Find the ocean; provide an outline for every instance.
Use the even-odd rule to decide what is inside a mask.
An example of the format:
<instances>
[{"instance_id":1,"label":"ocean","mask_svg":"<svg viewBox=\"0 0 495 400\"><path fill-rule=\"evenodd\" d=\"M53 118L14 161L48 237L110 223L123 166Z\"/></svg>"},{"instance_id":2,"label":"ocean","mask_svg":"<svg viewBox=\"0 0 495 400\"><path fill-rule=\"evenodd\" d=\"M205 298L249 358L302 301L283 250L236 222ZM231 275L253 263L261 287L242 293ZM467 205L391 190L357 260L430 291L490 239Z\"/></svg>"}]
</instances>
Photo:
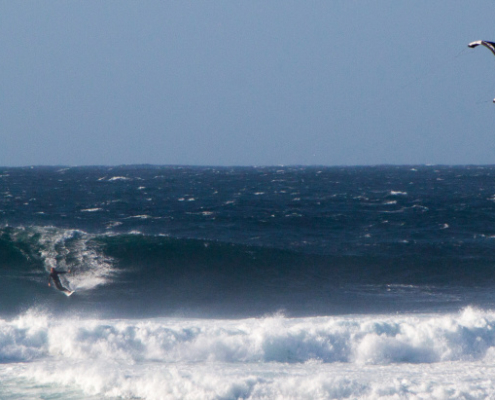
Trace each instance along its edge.
<instances>
[{"instance_id":1,"label":"ocean","mask_svg":"<svg viewBox=\"0 0 495 400\"><path fill-rule=\"evenodd\" d=\"M0 168L0 399L472 399L495 398L495 166L251 167L142 166L106 167L46 167ZM51 267L70 273L60 275L62 284L75 291L70 298L47 283Z\"/></svg>"}]
</instances>

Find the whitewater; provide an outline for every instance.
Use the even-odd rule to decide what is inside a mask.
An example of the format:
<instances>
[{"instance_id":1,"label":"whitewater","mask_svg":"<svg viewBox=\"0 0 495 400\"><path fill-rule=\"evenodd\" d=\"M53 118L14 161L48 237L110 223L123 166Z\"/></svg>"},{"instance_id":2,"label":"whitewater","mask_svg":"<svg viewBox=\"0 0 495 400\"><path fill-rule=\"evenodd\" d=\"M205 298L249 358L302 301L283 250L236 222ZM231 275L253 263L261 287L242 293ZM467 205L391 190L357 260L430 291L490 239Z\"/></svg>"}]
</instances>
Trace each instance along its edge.
<instances>
[{"instance_id":1,"label":"whitewater","mask_svg":"<svg viewBox=\"0 0 495 400\"><path fill-rule=\"evenodd\" d=\"M236 168L144 166L114 167L46 167L0 168L0 399L461 399L495 398L495 166L266 167ZM49 269L71 272L61 276L62 283L76 292L70 297L47 285Z\"/></svg>"},{"instance_id":2,"label":"whitewater","mask_svg":"<svg viewBox=\"0 0 495 400\"><path fill-rule=\"evenodd\" d=\"M1 398L117 398L175 399L180 398L210 399L273 399L386 398L492 398L495 394L492 378L495 365L495 313L468 308L456 314L436 315L318 317L308 318L289 318L279 315L237 320L206 320L171 318L161 318L142 320L59 319L33 310L11 321L0 321Z\"/></svg>"}]
</instances>

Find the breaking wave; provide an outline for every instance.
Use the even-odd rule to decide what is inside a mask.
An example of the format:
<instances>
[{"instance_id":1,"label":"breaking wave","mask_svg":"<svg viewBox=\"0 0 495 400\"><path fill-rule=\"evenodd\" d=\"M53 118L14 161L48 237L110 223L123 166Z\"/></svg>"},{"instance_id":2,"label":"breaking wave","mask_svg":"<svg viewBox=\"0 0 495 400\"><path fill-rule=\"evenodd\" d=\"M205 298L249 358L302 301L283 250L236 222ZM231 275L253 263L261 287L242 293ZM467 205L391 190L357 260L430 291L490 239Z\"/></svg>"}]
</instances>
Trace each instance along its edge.
<instances>
[{"instance_id":1,"label":"breaking wave","mask_svg":"<svg viewBox=\"0 0 495 400\"><path fill-rule=\"evenodd\" d=\"M146 399L191 398L220 399L281 397L288 398L375 398L417 395L431 397L449 393L451 398L463 398L463 393L478 393L483 397L494 393L491 386L482 385L485 380L471 376L468 381L461 379L456 384L442 375L451 376L444 366L459 362L464 369L467 363L492 362L495 358L495 312L467 308L458 313L441 315L361 316L302 318L289 318L279 315L237 320L201 320L179 319L125 320L57 319L46 313L32 310L12 320L0 320L0 363L12 363L19 375L40 385L78 386L87 395ZM367 375L366 366L381 365L381 380ZM434 369L437 364L444 369L428 383L424 373L427 368ZM408 369L408 380L402 380L397 377L398 363L403 374ZM346 370L355 372L347 377Z\"/></svg>"},{"instance_id":2,"label":"breaking wave","mask_svg":"<svg viewBox=\"0 0 495 400\"><path fill-rule=\"evenodd\" d=\"M282 310L292 316L331 315L354 312L417 311L427 311L430 306L440 307L444 305L456 309L464 306L482 304L490 306L495 300L492 294L493 280L493 266L477 259L451 260L446 256L440 260L394 257L389 254L369 256L353 255L335 256L221 242L143 234L138 232L93 234L78 230L49 227L5 227L0 230L0 250L3 256L0 265L6 284L0 295L2 306L1 315L15 314L34 306L45 306L61 312L87 312L114 317L157 316L240 317L257 316ZM62 276L64 283L77 292L70 300L60 297L56 290L47 287L48 271L52 267L72 272Z\"/></svg>"},{"instance_id":3,"label":"breaking wave","mask_svg":"<svg viewBox=\"0 0 495 400\"><path fill-rule=\"evenodd\" d=\"M55 318L48 313L31 310L13 320L0 320L0 362L27 361L46 356L80 360L102 360L133 363L147 361L199 363L207 361L252 363L265 362L288 363L303 363L311 361L326 363L390 364L395 363L433 363L449 361L472 361L488 358L495 359L495 312L479 310L469 307L456 314L434 315L376 316L289 318L280 315L238 320L195 320L175 318L170 319L132 320L91 320L79 318Z\"/></svg>"}]
</instances>

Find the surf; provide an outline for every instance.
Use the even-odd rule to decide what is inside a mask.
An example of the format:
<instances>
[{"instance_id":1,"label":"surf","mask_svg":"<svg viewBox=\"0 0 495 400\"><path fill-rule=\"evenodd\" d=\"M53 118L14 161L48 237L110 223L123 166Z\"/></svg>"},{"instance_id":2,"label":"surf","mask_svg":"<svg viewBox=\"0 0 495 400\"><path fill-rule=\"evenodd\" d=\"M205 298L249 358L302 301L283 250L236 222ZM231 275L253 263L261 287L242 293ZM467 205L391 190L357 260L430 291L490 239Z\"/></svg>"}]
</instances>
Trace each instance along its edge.
<instances>
[{"instance_id":1,"label":"surf","mask_svg":"<svg viewBox=\"0 0 495 400\"><path fill-rule=\"evenodd\" d=\"M88 396L125 397L140 397L150 399L183 398L243 398L260 399L268 397L318 398L355 397L366 399L390 395L413 395L433 397L441 390L459 394L466 390L484 395L494 393L492 388L483 384L486 365L495 359L495 312L469 307L456 313L403 315L362 315L330 317L288 318L282 314L270 315L264 317L232 320L182 318L118 319L59 318L45 311L33 309L13 319L0 319L0 374L6 383L0 390L7 398L15 392L13 382L18 381L26 391L32 383L51 391L63 390L77 398ZM455 384L450 376L469 366L470 374L461 374ZM429 382L424 375L425 370L435 375Z\"/></svg>"},{"instance_id":2,"label":"surf","mask_svg":"<svg viewBox=\"0 0 495 400\"><path fill-rule=\"evenodd\" d=\"M402 363L420 363L427 364L451 361L481 360L495 357L495 312L468 307L457 313L435 314L378 315L372 316L361 315L347 316L291 318L278 314L257 318L221 320L215 319L166 318L136 319L95 319L84 317L58 317L44 310L32 309L13 319L0 319L0 363L28 361L49 357L55 357L76 360L101 360L120 362L158 361L168 363L226 362L231 363L253 363L264 362L287 363L304 363L309 362L384 365Z\"/></svg>"}]
</instances>

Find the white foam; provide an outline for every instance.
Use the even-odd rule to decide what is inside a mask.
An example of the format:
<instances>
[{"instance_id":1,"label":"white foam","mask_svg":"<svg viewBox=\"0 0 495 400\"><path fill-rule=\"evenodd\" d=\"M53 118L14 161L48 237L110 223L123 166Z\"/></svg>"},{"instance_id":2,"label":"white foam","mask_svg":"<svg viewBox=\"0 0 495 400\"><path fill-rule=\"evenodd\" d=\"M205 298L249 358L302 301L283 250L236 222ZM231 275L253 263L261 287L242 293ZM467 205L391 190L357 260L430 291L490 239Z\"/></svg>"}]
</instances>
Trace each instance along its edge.
<instances>
[{"instance_id":1,"label":"white foam","mask_svg":"<svg viewBox=\"0 0 495 400\"><path fill-rule=\"evenodd\" d=\"M450 398L494 398L495 387L489 377L495 370L495 313L468 308L459 313L445 315L361 316L325 317L292 319L279 316L240 320L163 319L141 320L113 320L53 319L44 314L33 311L11 321L0 320L0 376L20 377L45 385L65 386L71 390L77 389L89 396L119 396L125 398L164 399L186 398L197 399L277 399L322 399L345 398L368 399ZM18 368L12 361L23 361ZM4 365L10 365L10 374Z\"/></svg>"},{"instance_id":2,"label":"white foam","mask_svg":"<svg viewBox=\"0 0 495 400\"><path fill-rule=\"evenodd\" d=\"M93 359L142 361L187 362L215 361L220 362L259 362L302 363L315 359L325 363L343 362L360 364L429 363L464 360L481 360L488 354L493 358L495 343L495 314L467 308L460 314L440 316L370 317L327 317L291 319L280 316L233 321L164 319L144 320L53 320L44 315L29 313L11 322L0 321L0 335L5 346L0 348L0 354L23 354L26 338L35 332L37 337L46 339L35 341L28 341L36 352L45 351L52 356L64 357L70 359Z\"/></svg>"},{"instance_id":3,"label":"white foam","mask_svg":"<svg viewBox=\"0 0 495 400\"><path fill-rule=\"evenodd\" d=\"M136 365L94 363L64 363L48 362L43 364L33 364L14 371L19 377L36 382L46 394L45 387L66 387L69 392L78 387L85 395L76 398L85 399L89 396L148 399L152 400L175 399L320 399L438 399L493 398L495 392L491 379L485 374L493 372L493 368L471 363L451 363L420 368L415 365L358 368L342 364L307 364L301 365L279 364L215 364L209 363L164 365L147 363Z\"/></svg>"}]
</instances>

